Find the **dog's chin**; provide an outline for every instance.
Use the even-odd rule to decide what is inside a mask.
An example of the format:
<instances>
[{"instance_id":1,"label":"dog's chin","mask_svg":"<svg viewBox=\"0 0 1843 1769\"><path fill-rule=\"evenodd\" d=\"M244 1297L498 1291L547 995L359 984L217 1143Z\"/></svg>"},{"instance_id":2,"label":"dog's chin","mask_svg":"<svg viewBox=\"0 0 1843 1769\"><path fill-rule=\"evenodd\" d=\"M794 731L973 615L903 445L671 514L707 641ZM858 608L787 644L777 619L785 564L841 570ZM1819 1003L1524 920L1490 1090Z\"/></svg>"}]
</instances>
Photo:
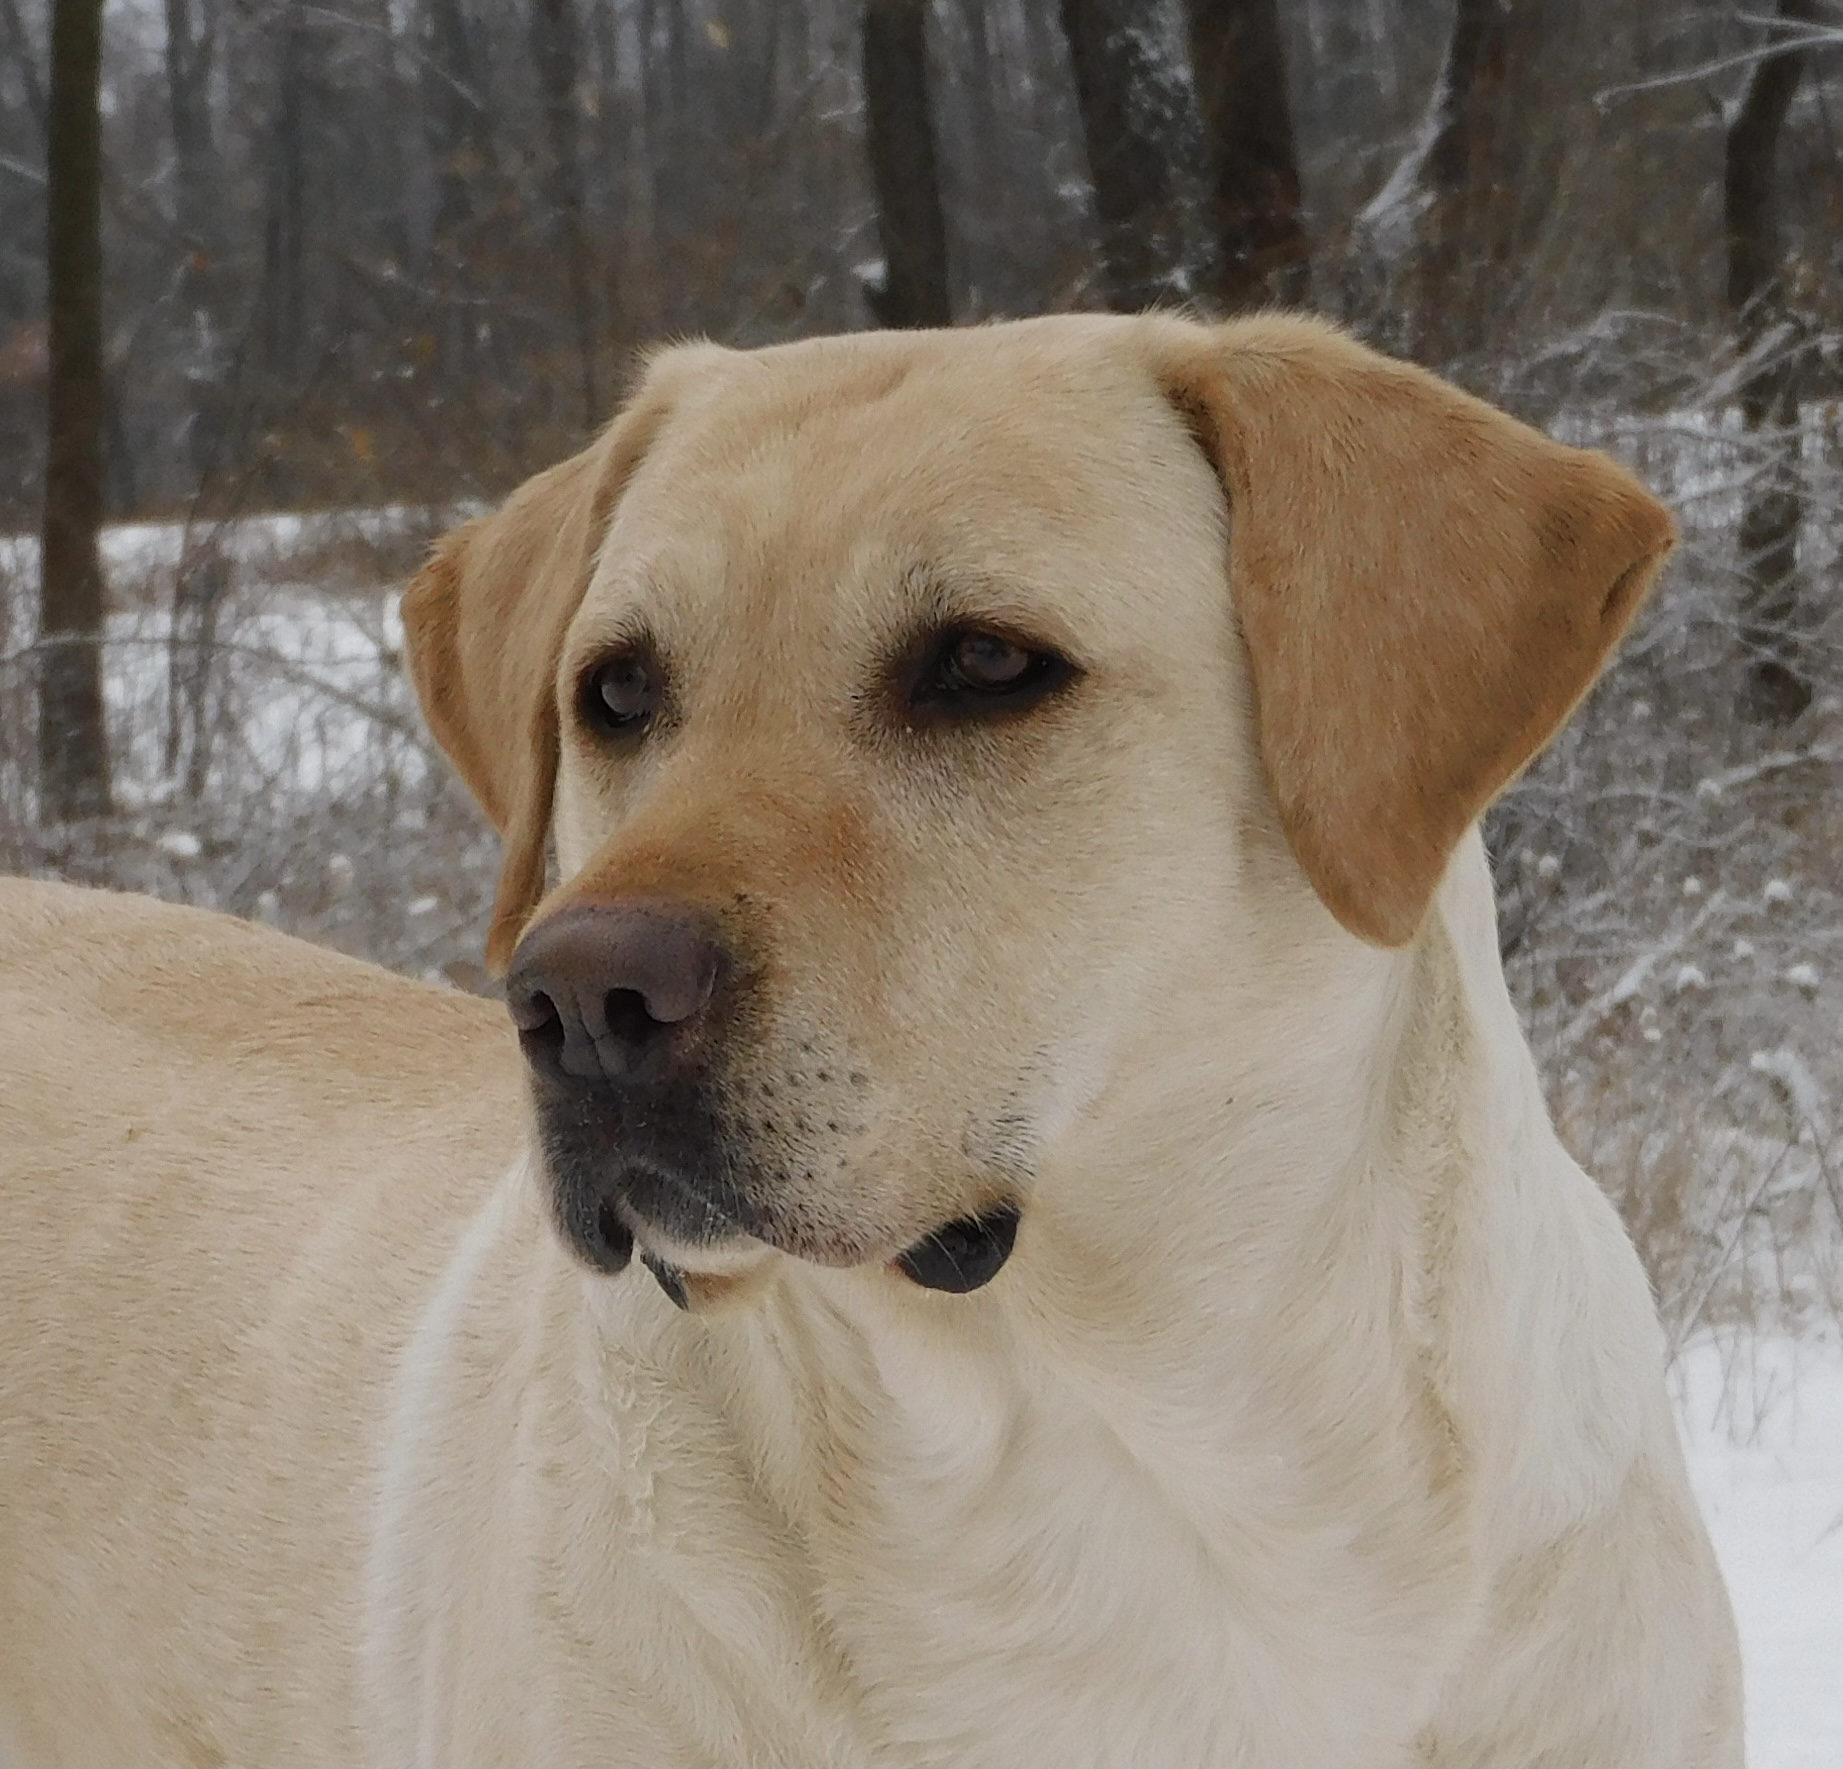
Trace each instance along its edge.
<instances>
[{"instance_id":1,"label":"dog's chin","mask_svg":"<svg viewBox=\"0 0 1843 1769\"><path fill-rule=\"evenodd\" d=\"M1003 1203L943 1224L894 1255L864 1251L859 1243L795 1235L784 1242L769 1229L723 1241L687 1245L642 1224L636 1231L642 1263L676 1307L690 1309L745 1294L774 1252L837 1269L882 1264L921 1289L962 1295L984 1287L1004 1268L1015 1246L1020 1213L1014 1205Z\"/></svg>"},{"instance_id":2,"label":"dog's chin","mask_svg":"<svg viewBox=\"0 0 1843 1769\"><path fill-rule=\"evenodd\" d=\"M564 1238L586 1265L608 1276L626 1271L638 1258L673 1302L685 1308L701 1286L735 1288L734 1279L778 1255L834 1270L882 1265L922 1289L960 1295L981 1288L995 1277L1012 1254L1018 1223L1018 1208L1006 1201L939 1223L913 1239L889 1227L800 1206L772 1176L753 1171L731 1151L691 1151L658 1144L636 1147L632 1135L611 1164L591 1126L557 1112L541 1119L555 1218Z\"/></svg>"},{"instance_id":3,"label":"dog's chin","mask_svg":"<svg viewBox=\"0 0 1843 1769\"><path fill-rule=\"evenodd\" d=\"M623 1219L631 1225L636 1247L643 1257L669 1264L686 1273L720 1278L751 1268L778 1255L808 1264L844 1270L888 1259L883 1242L860 1233L819 1230L803 1223L779 1221L772 1209L751 1213L746 1229L739 1224L726 1231L712 1224L697 1235L687 1236L673 1222L661 1220L626 1200L619 1206Z\"/></svg>"},{"instance_id":4,"label":"dog's chin","mask_svg":"<svg viewBox=\"0 0 1843 1769\"><path fill-rule=\"evenodd\" d=\"M638 1241L639 1261L669 1301L686 1312L709 1313L740 1303L758 1292L778 1257L774 1249L752 1238L682 1250L667 1240L655 1245L643 1238Z\"/></svg>"},{"instance_id":5,"label":"dog's chin","mask_svg":"<svg viewBox=\"0 0 1843 1769\"><path fill-rule=\"evenodd\" d=\"M777 1233L771 1223L759 1220L753 1232L686 1240L665 1227L623 1209L639 1264L652 1276L667 1299L686 1312L710 1313L736 1305L759 1292L768 1271L784 1258L839 1268L868 1263L828 1238L814 1241L803 1235Z\"/></svg>"}]
</instances>

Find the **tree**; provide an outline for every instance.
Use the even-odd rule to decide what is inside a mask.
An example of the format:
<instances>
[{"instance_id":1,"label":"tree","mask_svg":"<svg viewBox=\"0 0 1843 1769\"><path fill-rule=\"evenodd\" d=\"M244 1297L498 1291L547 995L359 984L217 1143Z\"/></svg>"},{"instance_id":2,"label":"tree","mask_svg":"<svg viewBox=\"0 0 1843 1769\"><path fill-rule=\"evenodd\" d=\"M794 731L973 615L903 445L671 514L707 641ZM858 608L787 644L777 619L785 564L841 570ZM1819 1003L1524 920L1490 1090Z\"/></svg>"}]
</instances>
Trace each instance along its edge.
<instances>
[{"instance_id":1,"label":"tree","mask_svg":"<svg viewBox=\"0 0 1843 1769\"><path fill-rule=\"evenodd\" d=\"M1407 310L1409 346L1421 360L1448 367L1497 343L1509 323L1535 245L1551 209L1569 144L1566 114L1586 99L1575 77L1581 31L1580 0L1458 0L1445 55L1423 123L1413 144L1362 219L1381 252L1405 268L1401 298Z\"/></svg>"},{"instance_id":2,"label":"tree","mask_svg":"<svg viewBox=\"0 0 1843 1769\"><path fill-rule=\"evenodd\" d=\"M883 254L882 275L865 279L865 295L879 324L894 327L946 326L951 323L945 222L940 191L928 83L924 0L866 0L863 19L863 66L867 146Z\"/></svg>"},{"instance_id":3,"label":"tree","mask_svg":"<svg viewBox=\"0 0 1843 1769\"><path fill-rule=\"evenodd\" d=\"M102 0L54 0L48 122L47 258L49 341L47 460L42 528L39 663L39 734L42 818L55 824L104 814L112 808L101 662L105 588L99 542L103 510L104 436L107 400L103 364L101 207L102 161L100 94Z\"/></svg>"},{"instance_id":4,"label":"tree","mask_svg":"<svg viewBox=\"0 0 1843 1769\"><path fill-rule=\"evenodd\" d=\"M1207 207L1215 254L1208 285L1222 306L1231 311L1277 300L1295 303L1303 296L1309 268L1309 243L1301 215L1301 187L1277 0L1187 0L1190 48L1198 105L1206 140L1209 181Z\"/></svg>"},{"instance_id":5,"label":"tree","mask_svg":"<svg viewBox=\"0 0 1843 1769\"><path fill-rule=\"evenodd\" d=\"M1070 53L1102 244L1105 291L1110 307L1130 312L1193 293L1190 244L1192 195L1184 173L1200 159L1195 101L1173 43L1164 40L1162 9L1140 0L1061 0L1061 15Z\"/></svg>"},{"instance_id":6,"label":"tree","mask_svg":"<svg viewBox=\"0 0 1843 1769\"><path fill-rule=\"evenodd\" d=\"M454 379L465 384L474 366L475 317L468 309L470 247L475 243L478 194L494 165L492 128L478 72L474 38L463 0L421 0L421 60L424 127L436 185L431 247L435 283L445 305L440 335L443 364Z\"/></svg>"},{"instance_id":7,"label":"tree","mask_svg":"<svg viewBox=\"0 0 1843 1769\"><path fill-rule=\"evenodd\" d=\"M534 0L530 17L532 49L544 116L548 146L544 186L558 249L566 268L576 345L585 431L594 427L603 417L596 365L597 323L589 254L583 226L584 188L578 139L576 91L580 54L577 21L572 0Z\"/></svg>"},{"instance_id":8,"label":"tree","mask_svg":"<svg viewBox=\"0 0 1843 1769\"><path fill-rule=\"evenodd\" d=\"M268 153L264 227L264 358L274 388L294 391L299 371L302 346L308 327L306 276L307 246L307 105L309 49L306 0L286 0L278 22L279 40Z\"/></svg>"},{"instance_id":9,"label":"tree","mask_svg":"<svg viewBox=\"0 0 1843 1769\"><path fill-rule=\"evenodd\" d=\"M1787 299L1777 186L1777 153L1786 114L1804 74L1808 55L1794 40L1757 60L1728 129L1725 143L1724 210L1727 251L1727 297L1746 371L1740 389L1744 425L1763 456L1749 483L1738 539L1745 579L1741 633L1748 659L1741 713L1756 724L1787 725L1802 713L1814 697L1810 669L1799 641L1798 541L1802 518L1800 381L1805 355ZM1779 0L1776 16L1781 25L1808 25L1817 21L1815 0Z\"/></svg>"},{"instance_id":10,"label":"tree","mask_svg":"<svg viewBox=\"0 0 1843 1769\"><path fill-rule=\"evenodd\" d=\"M223 416L224 320L219 292L223 282L216 196L221 177L216 158L210 91L217 45L215 11L192 0L165 0L165 72L177 191L175 218L182 258L177 294L193 320L187 381L194 399L186 433L195 477L201 488L216 468Z\"/></svg>"}]
</instances>

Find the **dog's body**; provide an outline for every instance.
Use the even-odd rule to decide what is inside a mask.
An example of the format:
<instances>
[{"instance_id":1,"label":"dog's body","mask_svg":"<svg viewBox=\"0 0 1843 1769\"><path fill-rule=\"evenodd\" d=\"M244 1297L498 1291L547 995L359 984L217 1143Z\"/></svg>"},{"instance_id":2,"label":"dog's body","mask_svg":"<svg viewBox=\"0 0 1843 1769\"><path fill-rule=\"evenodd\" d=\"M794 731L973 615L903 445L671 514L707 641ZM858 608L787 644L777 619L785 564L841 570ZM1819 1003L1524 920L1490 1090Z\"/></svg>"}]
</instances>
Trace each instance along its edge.
<instances>
[{"instance_id":1,"label":"dog's body","mask_svg":"<svg viewBox=\"0 0 1843 1769\"><path fill-rule=\"evenodd\" d=\"M1309 327L1244 329L1236 404L1190 363L1212 335L1161 319L670 357L607 440L457 539L411 594L412 657L433 724L508 837L498 930L538 1087L535 1134L501 1013L198 913L16 883L0 896L0 1755L32 1760L742 1763L1731 1763L1740 1757L1738 1663L1724 1592L1683 1476L1644 1276L1608 1204L1556 1143L1503 983L1476 812L1585 686L1668 540L1628 480ZM1516 680L1478 683L1497 617L1444 607L1424 640L1437 702L1413 709L1417 663L1360 613L1299 656L1260 608L1275 561L1275 456L1302 534L1363 477L1277 439L1297 417L1349 438L1398 405L1411 426L1458 424L1453 484L1483 483L1422 514L1491 583L1578 576L1596 630L1576 664L1561 604L1519 626ZM613 986L686 1081L660 1093L599 1022L585 1045L519 1003L558 994L555 929L582 926L646 977ZM905 1247L1004 1205L1019 1224L1011 1262L978 1294L932 1294ZM1389 569L1417 528L1392 513L1359 525L1363 562L1283 571L1304 628L1313 585ZM881 712L905 656L916 605L960 660ZM1073 662L1024 707L965 671L1022 678L1045 624ZM1224 544L1213 458L1235 509L1236 623L1208 598ZM614 743L570 726L613 655ZM553 814L564 886L543 901L542 841ZM1285 382L1287 417L1255 436L1268 375ZM1334 678L1346 644L1383 685ZM612 1271L636 1239L662 1277ZM1463 762L1439 727L1472 707ZM610 1098L628 1141L598 1157Z\"/></svg>"}]
</instances>

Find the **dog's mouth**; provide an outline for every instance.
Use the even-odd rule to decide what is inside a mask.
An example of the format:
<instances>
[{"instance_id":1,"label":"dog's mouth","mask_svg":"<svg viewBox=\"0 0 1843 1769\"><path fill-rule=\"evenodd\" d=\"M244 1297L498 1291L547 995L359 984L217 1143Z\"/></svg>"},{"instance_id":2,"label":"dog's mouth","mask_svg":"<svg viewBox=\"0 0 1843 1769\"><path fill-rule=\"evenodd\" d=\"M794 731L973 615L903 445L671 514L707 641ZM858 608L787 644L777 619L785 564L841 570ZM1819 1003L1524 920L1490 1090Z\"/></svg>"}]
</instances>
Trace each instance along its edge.
<instances>
[{"instance_id":1,"label":"dog's mouth","mask_svg":"<svg viewBox=\"0 0 1843 1769\"><path fill-rule=\"evenodd\" d=\"M1014 1248L1021 1213L1015 1205L1004 1202L978 1214L954 1219L921 1238L891 1261L892 1266L920 1288L951 1294L966 1294L986 1286L1006 1264ZM692 1305L689 1275L685 1269L652 1250L641 1252L641 1261L674 1306L687 1311ZM634 1237L609 1206L603 1206L612 1221L602 1226L602 1242L610 1251L625 1246L625 1255L613 1269L621 1269L632 1257Z\"/></svg>"},{"instance_id":2,"label":"dog's mouth","mask_svg":"<svg viewBox=\"0 0 1843 1769\"><path fill-rule=\"evenodd\" d=\"M865 1224L816 1219L782 1197L774 1176L750 1161L747 1148L726 1138L695 1092L643 1115L621 1100L538 1089L540 1136L557 1225L575 1252L594 1270L611 1275L626 1271L637 1255L675 1305L699 1307L707 1293L739 1293L742 1273L761 1269L770 1249L824 1266L886 1264L921 1289L964 1295L989 1284L1011 1257L1019 1223L1019 1207L1007 1199L940 1224L910 1244L894 1250Z\"/></svg>"}]
</instances>

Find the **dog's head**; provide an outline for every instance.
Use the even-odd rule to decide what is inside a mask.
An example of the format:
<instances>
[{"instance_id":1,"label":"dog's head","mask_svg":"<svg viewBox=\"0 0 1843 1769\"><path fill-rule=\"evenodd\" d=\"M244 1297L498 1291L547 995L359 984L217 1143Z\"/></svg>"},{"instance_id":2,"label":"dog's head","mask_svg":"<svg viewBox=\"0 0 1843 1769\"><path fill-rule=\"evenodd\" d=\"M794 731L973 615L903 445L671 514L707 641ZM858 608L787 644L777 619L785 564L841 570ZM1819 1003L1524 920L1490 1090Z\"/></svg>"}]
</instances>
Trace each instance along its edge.
<instances>
[{"instance_id":1,"label":"dog's head","mask_svg":"<svg viewBox=\"0 0 1843 1769\"><path fill-rule=\"evenodd\" d=\"M1411 943L1460 837L1569 713L1635 610L1673 539L1666 513L1606 458L1556 445L1478 402L1311 322L1266 318L1214 328L1158 317L1051 319L956 333L867 334L744 353L697 345L657 356L629 408L595 444L447 539L405 598L410 664L432 727L506 840L489 957L508 973L561 1224L588 1258L618 1266L637 1235L660 1269L719 1270L768 1246L827 1265L898 1260L923 1283L962 1288L991 1275L1056 1146L1080 1131L1123 1062L1153 1066L1185 1003L1251 967L1286 970L1302 953ZM562 882L546 893L546 844L553 836Z\"/></svg>"}]
</instances>

